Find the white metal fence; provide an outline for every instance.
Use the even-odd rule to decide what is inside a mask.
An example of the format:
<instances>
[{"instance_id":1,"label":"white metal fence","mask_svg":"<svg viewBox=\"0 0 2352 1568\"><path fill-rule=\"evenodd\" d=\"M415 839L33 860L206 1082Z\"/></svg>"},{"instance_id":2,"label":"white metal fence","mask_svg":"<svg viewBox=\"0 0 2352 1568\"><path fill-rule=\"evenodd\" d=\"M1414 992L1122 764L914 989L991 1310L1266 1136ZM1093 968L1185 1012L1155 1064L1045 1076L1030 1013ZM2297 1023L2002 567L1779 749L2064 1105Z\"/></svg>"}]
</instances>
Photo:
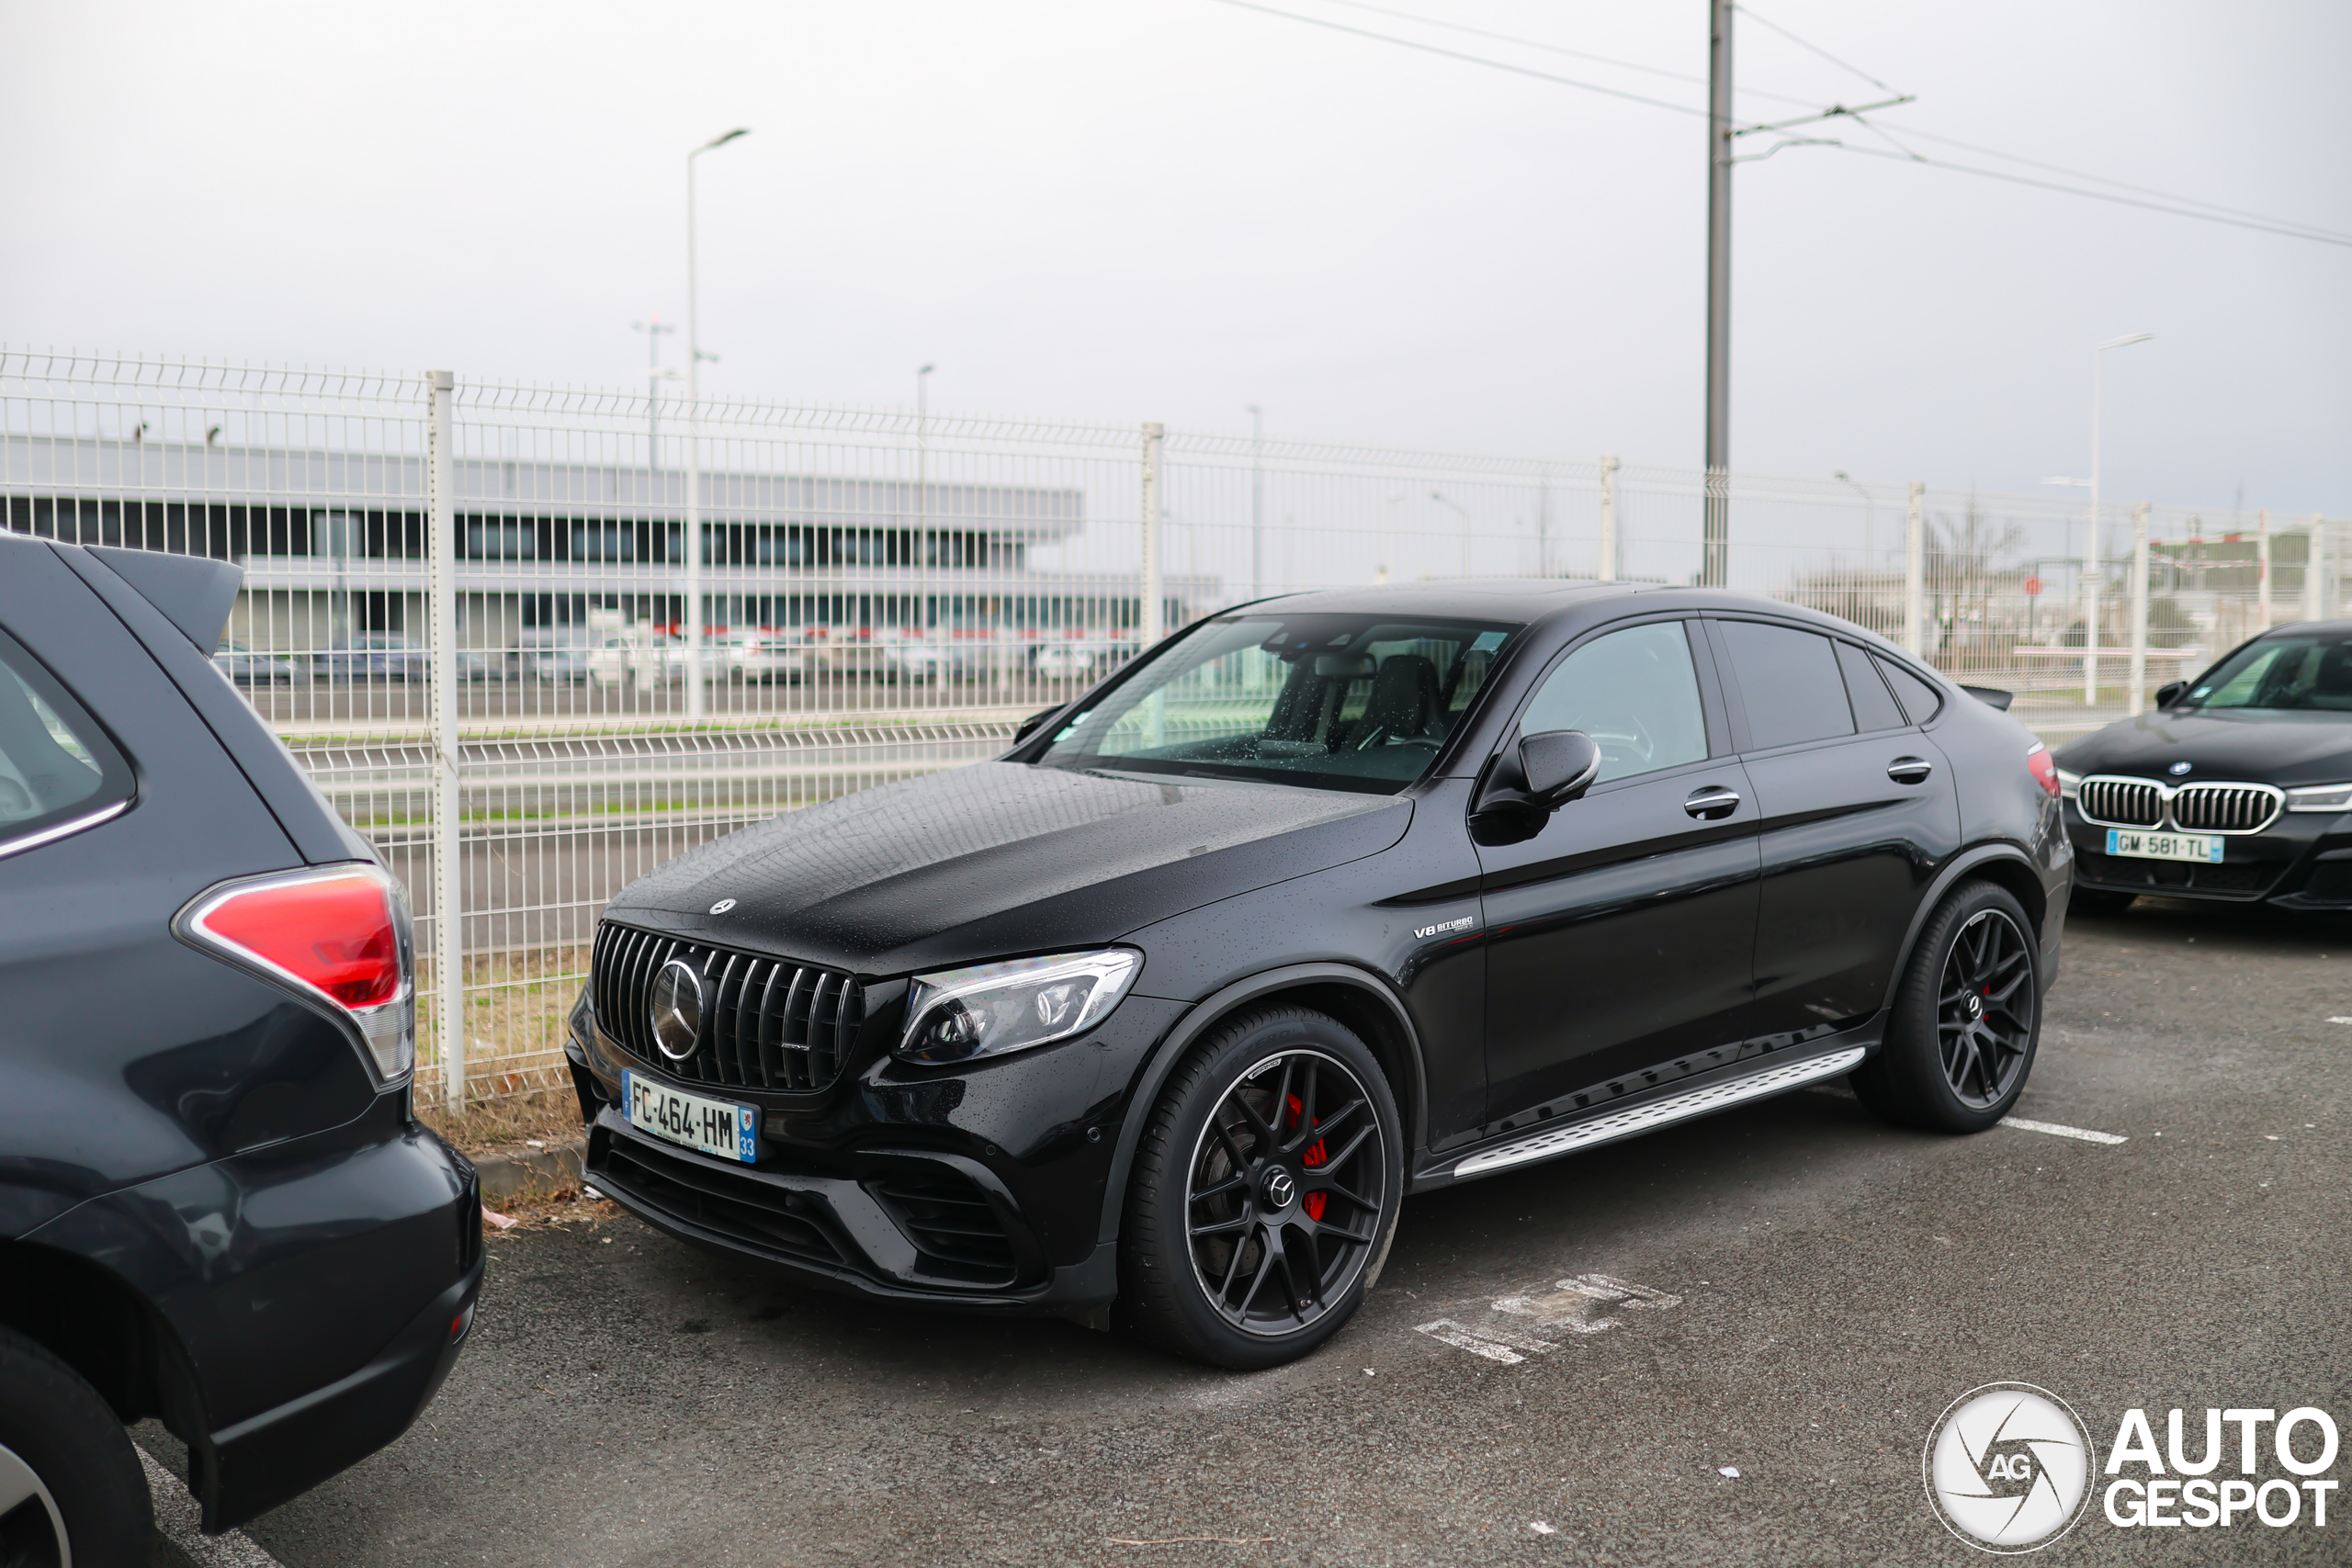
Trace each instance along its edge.
<instances>
[{"instance_id":1,"label":"white metal fence","mask_svg":"<svg viewBox=\"0 0 2352 1568\"><path fill-rule=\"evenodd\" d=\"M558 1078L560 1032L603 902L635 875L717 834L850 789L992 755L1021 715L1059 702L1185 620L1259 595L1330 585L1494 576L1694 581L1702 569L1702 471L1421 452L1136 427L735 401L654 405L641 393L0 350L0 503L7 527L52 537L234 558L248 575L217 661L413 890L433 995L420 1010L427 1099L509 1094ZM2342 524L2125 503L2106 508L2094 539L2084 497L1729 476L1727 585L1841 614L1913 648L1960 680L2018 693L2016 711L2054 742L2122 714L2264 625L2337 615L2347 531Z\"/></svg>"}]
</instances>

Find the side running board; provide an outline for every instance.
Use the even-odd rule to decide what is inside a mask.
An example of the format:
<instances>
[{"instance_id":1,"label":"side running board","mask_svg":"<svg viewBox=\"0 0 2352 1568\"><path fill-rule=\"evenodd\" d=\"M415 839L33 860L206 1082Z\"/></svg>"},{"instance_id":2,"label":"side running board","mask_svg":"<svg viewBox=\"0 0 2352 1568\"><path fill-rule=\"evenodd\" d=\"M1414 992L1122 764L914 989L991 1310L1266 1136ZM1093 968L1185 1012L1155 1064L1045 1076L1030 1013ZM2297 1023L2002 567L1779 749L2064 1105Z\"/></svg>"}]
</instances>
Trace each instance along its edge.
<instances>
[{"instance_id":1,"label":"side running board","mask_svg":"<svg viewBox=\"0 0 2352 1568\"><path fill-rule=\"evenodd\" d=\"M1549 1158L1630 1136L1844 1074L1859 1065L1867 1054L1864 1047L1854 1047L1734 1079L1695 1088L1627 1110L1528 1135L1509 1145L1468 1156L1454 1166L1452 1174L1458 1179Z\"/></svg>"}]
</instances>

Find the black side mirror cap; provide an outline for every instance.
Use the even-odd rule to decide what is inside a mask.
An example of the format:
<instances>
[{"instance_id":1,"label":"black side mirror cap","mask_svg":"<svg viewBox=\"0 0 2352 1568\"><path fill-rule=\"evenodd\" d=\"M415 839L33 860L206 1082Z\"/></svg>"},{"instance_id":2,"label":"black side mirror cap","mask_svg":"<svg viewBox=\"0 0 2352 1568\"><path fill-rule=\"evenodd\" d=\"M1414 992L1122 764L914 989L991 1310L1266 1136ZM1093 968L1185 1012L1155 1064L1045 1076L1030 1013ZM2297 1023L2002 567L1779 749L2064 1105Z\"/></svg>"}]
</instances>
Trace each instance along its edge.
<instances>
[{"instance_id":1,"label":"black side mirror cap","mask_svg":"<svg viewBox=\"0 0 2352 1568\"><path fill-rule=\"evenodd\" d=\"M1017 746L1028 739L1048 720L1063 711L1062 707L1057 706L1032 715L1022 720L1016 728L1013 738L1013 744Z\"/></svg>"},{"instance_id":2,"label":"black side mirror cap","mask_svg":"<svg viewBox=\"0 0 2352 1568\"><path fill-rule=\"evenodd\" d=\"M2175 681L2159 686L2154 694L2154 705L2160 709L2168 707L2180 699L2189 688L2186 681Z\"/></svg>"},{"instance_id":3,"label":"black side mirror cap","mask_svg":"<svg viewBox=\"0 0 2352 1568\"><path fill-rule=\"evenodd\" d=\"M2013 694L2006 690L1974 685L1961 685L1960 690L1996 709L2006 711L2009 708L2014 699Z\"/></svg>"},{"instance_id":4,"label":"black side mirror cap","mask_svg":"<svg viewBox=\"0 0 2352 1568\"><path fill-rule=\"evenodd\" d=\"M1518 755L1531 803L1541 810L1551 811L1581 796L1597 779L1602 761L1598 744L1585 732L1572 729L1541 732L1522 736L1518 744Z\"/></svg>"}]
</instances>

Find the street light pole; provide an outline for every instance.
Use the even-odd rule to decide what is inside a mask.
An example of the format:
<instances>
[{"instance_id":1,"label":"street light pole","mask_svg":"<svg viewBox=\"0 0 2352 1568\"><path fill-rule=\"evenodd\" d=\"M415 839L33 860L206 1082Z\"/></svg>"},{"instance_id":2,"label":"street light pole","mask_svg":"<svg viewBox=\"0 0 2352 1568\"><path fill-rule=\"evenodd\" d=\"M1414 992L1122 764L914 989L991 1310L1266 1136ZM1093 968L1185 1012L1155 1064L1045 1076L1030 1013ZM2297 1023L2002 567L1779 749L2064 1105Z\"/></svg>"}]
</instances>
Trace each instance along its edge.
<instances>
[{"instance_id":1,"label":"street light pole","mask_svg":"<svg viewBox=\"0 0 2352 1568\"><path fill-rule=\"evenodd\" d=\"M656 315L645 322L632 322L632 329L647 333L649 341L649 473L659 474L659 423L658 414L659 383L665 378L658 357L661 335L677 333L676 325L662 323Z\"/></svg>"},{"instance_id":2,"label":"street light pole","mask_svg":"<svg viewBox=\"0 0 2352 1568\"><path fill-rule=\"evenodd\" d=\"M1856 491L1865 502L1865 535L1864 570L1866 574L1871 569L1871 563L1873 553L1874 516L1874 499L1867 488L1853 480L1845 470L1835 471L1834 477Z\"/></svg>"},{"instance_id":3,"label":"street light pole","mask_svg":"<svg viewBox=\"0 0 2352 1568\"><path fill-rule=\"evenodd\" d=\"M1259 405L1251 404L1246 407L1252 419L1252 468L1250 553L1251 564L1251 599L1255 600L1263 594L1262 538L1263 515L1262 432L1262 412Z\"/></svg>"},{"instance_id":4,"label":"street light pole","mask_svg":"<svg viewBox=\"0 0 2352 1568\"><path fill-rule=\"evenodd\" d=\"M1733 0L1710 0L1710 79L1705 421L1705 481L1701 585L1724 587L1728 578L1728 444L1730 316L1731 209L1734 123L1733 80Z\"/></svg>"},{"instance_id":5,"label":"street light pole","mask_svg":"<svg viewBox=\"0 0 2352 1568\"><path fill-rule=\"evenodd\" d=\"M933 548L929 525L927 456L927 381L936 366L926 363L916 371L918 485L918 580L922 586L923 603L917 606L916 617L920 627L928 638L933 619L930 590Z\"/></svg>"},{"instance_id":6,"label":"street light pole","mask_svg":"<svg viewBox=\"0 0 2352 1568\"><path fill-rule=\"evenodd\" d=\"M2098 613L2099 590L2100 468L2104 352L2151 339L2154 333L2144 333L2125 335L2094 345L2094 386L2091 468L2088 481L2090 517L2083 570L2086 602L2086 706L2095 705L2098 684Z\"/></svg>"},{"instance_id":7,"label":"street light pole","mask_svg":"<svg viewBox=\"0 0 2352 1568\"><path fill-rule=\"evenodd\" d=\"M703 683L702 541L700 536L699 365L706 356L699 345L696 255L695 159L749 133L748 129L737 128L690 152L686 158L688 306L687 430L688 480L685 502L684 547L685 558L684 671L687 686L687 718L697 723L707 716L707 697Z\"/></svg>"}]
</instances>

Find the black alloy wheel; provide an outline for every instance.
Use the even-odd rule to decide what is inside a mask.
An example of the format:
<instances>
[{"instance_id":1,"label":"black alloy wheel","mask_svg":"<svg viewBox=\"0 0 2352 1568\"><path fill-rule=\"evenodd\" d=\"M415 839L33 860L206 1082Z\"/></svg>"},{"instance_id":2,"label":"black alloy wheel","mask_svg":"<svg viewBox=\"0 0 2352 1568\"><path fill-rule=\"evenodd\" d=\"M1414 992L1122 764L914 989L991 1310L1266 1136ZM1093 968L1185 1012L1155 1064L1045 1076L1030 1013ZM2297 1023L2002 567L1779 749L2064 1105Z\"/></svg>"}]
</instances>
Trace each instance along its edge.
<instances>
[{"instance_id":1,"label":"black alloy wheel","mask_svg":"<svg viewBox=\"0 0 2352 1568\"><path fill-rule=\"evenodd\" d=\"M1345 1066L1317 1050L1300 1050L1266 1057L1228 1088L1200 1134L1187 1176L1188 1235L1196 1280L1226 1321L1245 1333L1276 1336L1306 1326L1330 1310L1376 1240L1385 1190L1385 1153L1367 1089Z\"/></svg>"},{"instance_id":2,"label":"black alloy wheel","mask_svg":"<svg viewBox=\"0 0 2352 1568\"><path fill-rule=\"evenodd\" d=\"M1301 1356L1335 1332L1359 1305L1386 1255L1401 1199L1402 1138L1388 1081L1363 1042L1333 1019L1300 1007L1272 1007L1251 1011L1213 1032L1172 1073L1139 1147L1129 1190L1122 1262L1122 1315L1148 1337L1193 1359L1240 1370L1275 1365Z\"/></svg>"},{"instance_id":3,"label":"black alloy wheel","mask_svg":"<svg viewBox=\"0 0 2352 1568\"><path fill-rule=\"evenodd\" d=\"M2012 1107L2024 1088L2038 1044L2041 989L2038 948L2031 921L2012 894L1990 882L1968 882L1953 891L1928 919L1917 942L1889 1013L1883 1045L1849 1077L1858 1098L1890 1121L1936 1130L1967 1134L1994 1126Z\"/></svg>"},{"instance_id":4,"label":"black alloy wheel","mask_svg":"<svg viewBox=\"0 0 2352 1568\"><path fill-rule=\"evenodd\" d=\"M2033 1043L2036 1016L2032 988L2034 974L2029 944L2019 926L1996 908L1986 908L1971 916L1953 940L1945 964L1938 1000L1939 1044L1947 1081L1961 1102L1979 1111L2005 1100L2021 1075Z\"/></svg>"}]
</instances>

